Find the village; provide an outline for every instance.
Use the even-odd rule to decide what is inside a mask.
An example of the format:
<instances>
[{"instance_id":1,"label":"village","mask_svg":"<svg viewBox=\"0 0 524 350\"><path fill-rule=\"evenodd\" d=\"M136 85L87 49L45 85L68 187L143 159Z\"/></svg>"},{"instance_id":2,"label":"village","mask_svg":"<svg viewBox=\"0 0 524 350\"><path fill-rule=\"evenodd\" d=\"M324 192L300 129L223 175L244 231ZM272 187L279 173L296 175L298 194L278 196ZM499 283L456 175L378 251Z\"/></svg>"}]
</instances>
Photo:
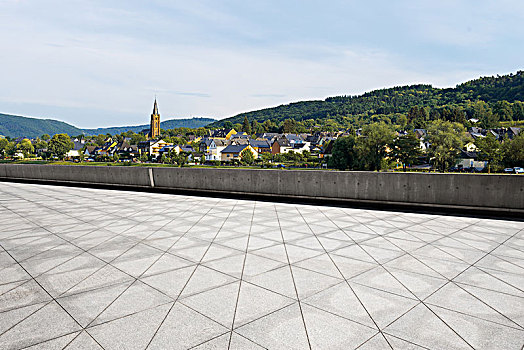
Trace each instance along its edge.
<instances>
[{"instance_id":1,"label":"village","mask_svg":"<svg viewBox=\"0 0 524 350\"><path fill-rule=\"evenodd\" d=\"M432 132L425 129L403 130L382 122L370 124L358 129L349 128L336 131L315 131L307 133L287 132L285 125L277 132L265 132L253 133L248 120L234 128L202 128L194 129L184 128L165 130L160 128L160 114L156 98L150 120L150 128L137 133L130 131L115 135L78 136L72 137L65 134L47 135L36 138L0 139L0 157L5 160L28 161L62 160L72 162L99 162L133 164L167 164L179 166L197 165L202 166L241 166L323 168L336 168L342 170L378 170L397 169L421 171L436 169L437 157L444 157L442 171L488 172L496 170L520 174L522 167L504 167L501 159L504 147L511 145L521 132L521 128L516 127L484 129L476 126L471 126L466 129L460 124L443 121L431 124ZM441 146L437 134L446 135ZM475 125L479 120L469 119L468 124ZM343 144L349 139L353 140L351 147ZM510 146L504 153L515 153ZM454 138L456 142L452 145L447 141Z\"/></svg>"}]
</instances>

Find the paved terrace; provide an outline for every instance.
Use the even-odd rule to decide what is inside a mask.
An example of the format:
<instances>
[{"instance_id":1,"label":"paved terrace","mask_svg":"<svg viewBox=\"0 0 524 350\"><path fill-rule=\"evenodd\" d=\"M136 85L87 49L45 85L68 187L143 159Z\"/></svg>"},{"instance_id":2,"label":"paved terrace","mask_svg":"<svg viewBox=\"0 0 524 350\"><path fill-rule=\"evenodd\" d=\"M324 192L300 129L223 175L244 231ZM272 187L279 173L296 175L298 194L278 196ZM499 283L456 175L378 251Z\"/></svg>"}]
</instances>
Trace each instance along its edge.
<instances>
[{"instance_id":1,"label":"paved terrace","mask_svg":"<svg viewBox=\"0 0 524 350\"><path fill-rule=\"evenodd\" d=\"M366 349L521 349L524 342L524 222L264 202L0 182L0 349L64 349Z\"/></svg>"}]
</instances>

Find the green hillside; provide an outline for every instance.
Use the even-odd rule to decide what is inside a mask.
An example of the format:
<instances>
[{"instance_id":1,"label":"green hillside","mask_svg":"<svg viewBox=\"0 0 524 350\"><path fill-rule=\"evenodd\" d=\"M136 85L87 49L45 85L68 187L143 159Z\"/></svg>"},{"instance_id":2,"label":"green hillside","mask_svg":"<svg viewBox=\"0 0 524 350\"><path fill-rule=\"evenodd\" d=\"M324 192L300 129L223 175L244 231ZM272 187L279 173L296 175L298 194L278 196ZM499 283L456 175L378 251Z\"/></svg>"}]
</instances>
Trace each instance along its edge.
<instances>
[{"instance_id":1,"label":"green hillside","mask_svg":"<svg viewBox=\"0 0 524 350\"><path fill-rule=\"evenodd\" d=\"M28 137L36 137L45 134L53 135L57 133L66 133L70 135L78 135L82 133L82 130L74 126L64 122L50 119L40 119L4 114L0 114L0 135L15 137L21 136Z\"/></svg>"},{"instance_id":2,"label":"green hillside","mask_svg":"<svg viewBox=\"0 0 524 350\"><path fill-rule=\"evenodd\" d=\"M130 130L135 132L139 132L144 129L149 128L149 125L129 126L92 129L81 129L65 122L49 119L42 119L4 114L0 114L0 135L12 137L36 137L45 134L53 135L59 133L65 133L74 136L82 134L92 135L105 134L109 133L114 135ZM196 128L205 126L217 120L210 118L188 118L186 119L173 119L161 122L161 127L165 129L171 129L181 127Z\"/></svg>"},{"instance_id":3,"label":"green hillside","mask_svg":"<svg viewBox=\"0 0 524 350\"><path fill-rule=\"evenodd\" d=\"M398 113L407 114L413 106L417 106L432 109L444 106L454 105L467 109L469 103L480 101L487 102L492 108L498 102L502 101L513 102L524 101L524 71L519 71L515 74L492 77L484 77L458 85L454 88L442 89L423 84L375 90L358 96L344 96L330 97L324 100L305 101L244 113L212 123L209 127L219 127L228 122L241 124L246 116L250 122L255 121L260 123L269 120L277 123L291 118L297 121L313 120L318 121L329 119L339 120L345 117L357 117L364 119L377 115L388 115Z\"/></svg>"}]
</instances>

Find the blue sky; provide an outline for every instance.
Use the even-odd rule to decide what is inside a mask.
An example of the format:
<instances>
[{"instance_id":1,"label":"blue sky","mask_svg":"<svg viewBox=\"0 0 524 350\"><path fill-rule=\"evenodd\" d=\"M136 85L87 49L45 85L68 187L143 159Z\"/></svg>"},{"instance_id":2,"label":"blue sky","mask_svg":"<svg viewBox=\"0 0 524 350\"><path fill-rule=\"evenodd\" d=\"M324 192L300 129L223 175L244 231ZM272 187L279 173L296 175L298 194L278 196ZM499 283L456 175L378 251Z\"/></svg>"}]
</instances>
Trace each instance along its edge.
<instances>
[{"instance_id":1,"label":"blue sky","mask_svg":"<svg viewBox=\"0 0 524 350\"><path fill-rule=\"evenodd\" d=\"M143 124L148 121L156 93L162 119L201 116L224 118L242 112L302 100L316 99L345 94L359 94L373 89L415 83L429 83L439 87L448 87L479 76L504 74L524 69L524 1L518 0L401 0L261 1L95 0L0 0L0 113L6 113L62 120L81 127L94 127Z\"/></svg>"}]
</instances>

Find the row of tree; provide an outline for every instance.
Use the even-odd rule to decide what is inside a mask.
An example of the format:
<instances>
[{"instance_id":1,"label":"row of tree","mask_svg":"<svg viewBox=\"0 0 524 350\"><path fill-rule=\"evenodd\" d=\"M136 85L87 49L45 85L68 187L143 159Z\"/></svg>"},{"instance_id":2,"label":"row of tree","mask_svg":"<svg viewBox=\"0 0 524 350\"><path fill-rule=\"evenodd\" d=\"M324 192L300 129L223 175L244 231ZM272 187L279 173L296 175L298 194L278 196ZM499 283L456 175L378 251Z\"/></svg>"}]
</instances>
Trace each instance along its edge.
<instances>
[{"instance_id":1,"label":"row of tree","mask_svg":"<svg viewBox=\"0 0 524 350\"><path fill-rule=\"evenodd\" d=\"M48 155L63 159L66 154L73 148L74 144L67 134L55 134L52 138L47 135L43 135L42 138L38 138L34 144L28 139L24 139L20 142L16 143L7 139L0 139L0 156L4 157L7 156L14 156L18 153L22 153L25 158L29 157L34 154L37 149L47 149Z\"/></svg>"},{"instance_id":2,"label":"row of tree","mask_svg":"<svg viewBox=\"0 0 524 350\"><path fill-rule=\"evenodd\" d=\"M429 149L425 152L421 149L419 140L413 132L397 137L394 131L390 126L383 122L370 124L363 128L363 136L359 137L353 135L339 138L335 141L328 166L342 170L378 170L391 168L398 160L404 167L430 161L433 166L441 171L449 170L456 164L456 160L467 141L464 127L461 123L440 120L436 120L428 124L426 141L430 144ZM524 166L524 132L512 140L505 140L501 143L491 134L484 138L474 140L478 150L479 160L487 160L493 170L499 170L504 167Z\"/></svg>"}]
</instances>

